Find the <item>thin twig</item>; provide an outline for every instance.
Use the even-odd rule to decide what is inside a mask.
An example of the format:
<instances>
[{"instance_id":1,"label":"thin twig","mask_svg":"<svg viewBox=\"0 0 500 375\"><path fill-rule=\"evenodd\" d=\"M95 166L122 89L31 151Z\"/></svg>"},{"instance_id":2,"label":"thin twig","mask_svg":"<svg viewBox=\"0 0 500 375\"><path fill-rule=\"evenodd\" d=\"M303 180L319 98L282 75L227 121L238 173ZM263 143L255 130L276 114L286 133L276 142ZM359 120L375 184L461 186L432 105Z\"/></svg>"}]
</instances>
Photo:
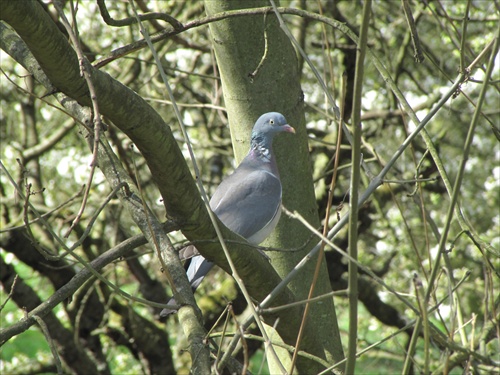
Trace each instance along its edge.
<instances>
[{"instance_id":1,"label":"thin twig","mask_svg":"<svg viewBox=\"0 0 500 375\"><path fill-rule=\"evenodd\" d=\"M19 274L16 274L12 283L9 293L5 299L5 300L0 306L0 312L2 311L9 300L11 299L15 289L16 285L17 282L19 278Z\"/></svg>"},{"instance_id":2,"label":"thin twig","mask_svg":"<svg viewBox=\"0 0 500 375\"><path fill-rule=\"evenodd\" d=\"M209 330L206 335L206 339L211 339L212 333L216 328L219 324L221 320L225 317L224 327L222 331L222 337L223 339L226 332L227 324L229 318L229 314L228 309L229 311L230 304L227 304L223 311L222 312ZM221 350L222 350L220 346L217 347L217 352L215 356L215 361L214 365L216 369L217 368L217 364L220 359Z\"/></svg>"},{"instance_id":3,"label":"thin twig","mask_svg":"<svg viewBox=\"0 0 500 375\"><path fill-rule=\"evenodd\" d=\"M472 0L467 0L467 4L464 13L462 25L462 29L460 47L460 71L464 72L465 66L465 54L467 29L469 18L469 12Z\"/></svg>"},{"instance_id":4,"label":"thin twig","mask_svg":"<svg viewBox=\"0 0 500 375\"><path fill-rule=\"evenodd\" d=\"M402 0L403 9L405 14L406 19L409 27L412 41L414 49L414 55L416 63L422 63L425 59L420 43L417 30L409 2L408 0Z\"/></svg>"},{"instance_id":5,"label":"thin twig","mask_svg":"<svg viewBox=\"0 0 500 375\"><path fill-rule=\"evenodd\" d=\"M348 290L342 290L338 291L333 291L325 294L299 301L294 302L284 305L266 308L262 309L261 311L263 314L268 313L273 313L293 307L304 305L309 303L313 303L336 296L345 296L348 294Z\"/></svg>"},{"instance_id":6,"label":"thin twig","mask_svg":"<svg viewBox=\"0 0 500 375\"><path fill-rule=\"evenodd\" d=\"M438 181L440 177L432 177L430 178L418 178L406 180L402 180L384 179L381 181L384 183L405 184L415 184L423 182L431 182ZM409 194L410 197L414 194Z\"/></svg>"},{"instance_id":7,"label":"thin twig","mask_svg":"<svg viewBox=\"0 0 500 375\"><path fill-rule=\"evenodd\" d=\"M92 184L93 178L97 164L97 156L99 144L99 140L101 125L101 120L99 108L96 91L90 73L90 64L82 51L78 34L78 30L75 9L72 1L70 1L73 23L76 30L73 30L58 0L53 2L53 3L72 42L75 50L78 56L81 72L81 74L84 78L89 90L90 98L92 104L92 108L94 128L94 143L92 156L91 167L86 186L86 190L84 194L81 206L77 214L70 227L64 235L65 238L68 238L70 234L81 218L84 212Z\"/></svg>"},{"instance_id":8,"label":"thin twig","mask_svg":"<svg viewBox=\"0 0 500 375\"><path fill-rule=\"evenodd\" d=\"M57 350L51 336L48 328L46 324L43 320L43 319L36 315L33 315L33 319L38 323L43 333L51 351L57 371L57 374L64 374L61 361Z\"/></svg>"},{"instance_id":9,"label":"thin twig","mask_svg":"<svg viewBox=\"0 0 500 375\"><path fill-rule=\"evenodd\" d=\"M94 224L98 217L102 211L116 195L120 189L124 188L127 185L124 181L115 186L109 195L106 197L101 205L97 208L92 216L89 221L83 233L77 241L73 243L70 249L75 250L80 246L89 235ZM60 257L64 257L69 252L67 251L60 255Z\"/></svg>"},{"instance_id":10,"label":"thin twig","mask_svg":"<svg viewBox=\"0 0 500 375\"><path fill-rule=\"evenodd\" d=\"M147 225L149 229L157 257L160 262L161 268L161 272L164 273L171 288L174 294L177 294L177 289L172 277L164 260L161 252L161 248L155 235L152 224L152 218L153 212L148 208L142 188L141 182L139 179L139 175L136 163L134 158L132 158L135 176L136 176L136 182L144 212L146 213L146 217ZM165 236L166 241L168 246L173 250L174 247L171 242L169 237Z\"/></svg>"},{"instance_id":11,"label":"thin twig","mask_svg":"<svg viewBox=\"0 0 500 375\"><path fill-rule=\"evenodd\" d=\"M259 63L255 69L252 73L249 73L249 77L251 80L252 83L259 72L264 63L267 58L268 50L268 38L266 24L266 19L267 13L265 13L263 18L264 26L264 50L263 54Z\"/></svg>"},{"instance_id":12,"label":"thin twig","mask_svg":"<svg viewBox=\"0 0 500 375\"><path fill-rule=\"evenodd\" d=\"M331 364L321 358L309 353L303 351L299 351L299 356L310 359L320 364L326 368ZM272 345L286 350L290 353L294 352L294 347L283 342L278 342L280 341L273 340ZM244 336L245 339L263 342L264 341L262 337L248 333L245 333ZM234 338L241 335L240 330L232 333L226 333L225 336ZM211 337L219 337L223 334L220 332L216 332L211 335ZM341 373L335 370L334 374L339 374ZM273 328L274 330L277 324L273 324ZM264 373L263 371L259 371L258 374ZM262 360L265 361L265 358Z\"/></svg>"},{"instance_id":13,"label":"thin twig","mask_svg":"<svg viewBox=\"0 0 500 375\"><path fill-rule=\"evenodd\" d=\"M426 292L425 301L427 304L430 299L439 268L440 257L445 250L448 234L454 214L457 201L460 194L460 189L474 135L475 129L479 119L481 111L481 108L484 102L488 86L488 82L493 70L495 58L499 47L500 34L495 37L495 43L492 51L486 72L484 82L480 92L477 104L467 135L463 149L464 151L460 163L457 176L452 191L445 226L442 232L437 254L431 275L429 280L429 284Z\"/></svg>"},{"instance_id":14,"label":"thin twig","mask_svg":"<svg viewBox=\"0 0 500 375\"><path fill-rule=\"evenodd\" d=\"M371 0L365 0L363 4L363 10L356 61L352 113L352 139L353 137L351 156L352 163L351 168L351 175L349 205L350 215L348 229L348 250L350 257L354 260L348 260L349 319L348 338L348 346L346 368L346 374L354 374L357 356L356 355L358 336L358 268L357 264L358 256L358 199L360 188L361 173L360 166L362 162L361 143L361 106L363 91L364 63L367 48L368 28L370 22L371 4Z\"/></svg>"},{"instance_id":15,"label":"thin twig","mask_svg":"<svg viewBox=\"0 0 500 375\"><path fill-rule=\"evenodd\" d=\"M136 17L127 17L119 20L113 19L110 15L108 11L104 0L97 0L97 4L102 17L106 24L117 27L121 27L136 24L140 21L160 20L164 21L168 23L172 26L174 30L178 30L183 27L182 23L173 17L165 13L161 12L151 12L139 15Z\"/></svg>"},{"instance_id":16,"label":"thin twig","mask_svg":"<svg viewBox=\"0 0 500 375\"><path fill-rule=\"evenodd\" d=\"M230 305L229 311L237 330L239 331L242 336L242 340L241 341L243 349L243 359L244 357L243 363L244 363L242 372L243 374L247 373L247 371L249 363L249 351L247 342L245 337L244 334L245 333L243 327L240 325L232 307L232 305Z\"/></svg>"},{"instance_id":17,"label":"thin twig","mask_svg":"<svg viewBox=\"0 0 500 375\"><path fill-rule=\"evenodd\" d=\"M117 286L101 275L92 265L93 262L88 262L79 255L60 238L53 230L49 224L33 206L28 200L29 208L41 222L48 232L65 251L70 254L84 267L102 282L120 295L128 299L133 300L142 304L155 307L164 308L170 307L165 304L149 301L132 295L122 290ZM22 199L26 198L19 187L8 173L6 173L7 177ZM0 161L0 168L6 172L8 172L1 160ZM55 258L59 260L59 257Z\"/></svg>"},{"instance_id":18,"label":"thin twig","mask_svg":"<svg viewBox=\"0 0 500 375\"><path fill-rule=\"evenodd\" d=\"M40 305L31 311L26 318L4 329L0 330L0 346L14 336L23 332L35 323L33 315L42 318L53 310L59 304L70 297L77 290L90 278L95 276L94 272L98 272L107 265L118 259L139 246L146 244L147 242L143 235L137 235L124 241L113 248L100 255L90 263L90 267L84 268L74 275L72 279L59 289ZM164 308L166 305L157 304L159 307Z\"/></svg>"},{"instance_id":19,"label":"thin twig","mask_svg":"<svg viewBox=\"0 0 500 375\"><path fill-rule=\"evenodd\" d=\"M84 188L84 186L83 185L81 190L76 193L71 197L62 203L57 206L53 208L49 211L41 215L42 218L46 218L51 216L56 212L61 209L65 206L69 204L77 198L81 196L83 192ZM39 220L40 219L36 218L29 221L28 222L28 226L26 224L15 226L8 227L10 226L8 226L1 229L0 230L0 234L3 233L7 232L21 229L26 228L30 225L31 225L38 222Z\"/></svg>"}]
</instances>

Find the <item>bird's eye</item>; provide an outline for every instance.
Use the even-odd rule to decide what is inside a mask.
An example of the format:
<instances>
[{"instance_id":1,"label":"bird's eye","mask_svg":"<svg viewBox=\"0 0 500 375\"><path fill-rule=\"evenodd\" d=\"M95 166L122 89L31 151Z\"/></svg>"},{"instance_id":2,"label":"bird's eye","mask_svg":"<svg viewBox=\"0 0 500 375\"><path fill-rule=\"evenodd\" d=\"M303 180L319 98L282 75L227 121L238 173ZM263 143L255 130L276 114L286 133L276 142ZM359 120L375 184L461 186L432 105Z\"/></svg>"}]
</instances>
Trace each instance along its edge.
<instances>
[{"instance_id":1,"label":"bird's eye","mask_svg":"<svg viewBox=\"0 0 500 375\"><path fill-rule=\"evenodd\" d=\"M271 126L272 125L274 124L274 120L272 118L270 121Z\"/></svg>"}]
</instances>

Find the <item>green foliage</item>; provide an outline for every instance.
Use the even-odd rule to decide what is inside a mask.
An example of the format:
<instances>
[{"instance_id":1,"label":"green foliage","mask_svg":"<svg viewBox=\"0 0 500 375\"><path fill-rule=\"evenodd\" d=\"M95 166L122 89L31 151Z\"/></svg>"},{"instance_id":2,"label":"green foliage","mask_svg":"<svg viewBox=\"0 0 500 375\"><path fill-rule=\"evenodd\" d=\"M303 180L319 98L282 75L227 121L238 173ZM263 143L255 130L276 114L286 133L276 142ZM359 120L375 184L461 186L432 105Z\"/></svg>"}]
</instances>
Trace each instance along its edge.
<instances>
[{"instance_id":1,"label":"green foliage","mask_svg":"<svg viewBox=\"0 0 500 375\"><path fill-rule=\"evenodd\" d=\"M50 348L47 344L43 335L39 330L34 328L26 331L22 334L9 341L9 345L5 345L5 346L0 353L0 357L3 363L2 368L2 372L6 374L17 373L16 367L22 367L44 360L44 362L50 360L51 356ZM15 310L15 306L8 303L5 314L11 313ZM5 327L5 319L1 325Z\"/></svg>"}]
</instances>

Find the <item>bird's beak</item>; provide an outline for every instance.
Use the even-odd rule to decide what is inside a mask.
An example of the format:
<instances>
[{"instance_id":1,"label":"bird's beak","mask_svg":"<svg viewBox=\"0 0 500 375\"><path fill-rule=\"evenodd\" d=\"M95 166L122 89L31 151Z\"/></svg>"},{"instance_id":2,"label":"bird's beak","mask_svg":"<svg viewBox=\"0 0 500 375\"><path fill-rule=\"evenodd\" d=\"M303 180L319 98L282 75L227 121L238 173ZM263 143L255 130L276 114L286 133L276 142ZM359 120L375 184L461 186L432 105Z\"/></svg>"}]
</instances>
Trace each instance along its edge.
<instances>
[{"instance_id":1,"label":"bird's beak","mask_svg":"<svg viewBox=\"0 0 500 375\"><path fill-rule=\"evenodd\" d=\"M294 128L287 124L283 126L284 131L287 132L295 134L296 132Z\"/></svg>"}]
</instances>

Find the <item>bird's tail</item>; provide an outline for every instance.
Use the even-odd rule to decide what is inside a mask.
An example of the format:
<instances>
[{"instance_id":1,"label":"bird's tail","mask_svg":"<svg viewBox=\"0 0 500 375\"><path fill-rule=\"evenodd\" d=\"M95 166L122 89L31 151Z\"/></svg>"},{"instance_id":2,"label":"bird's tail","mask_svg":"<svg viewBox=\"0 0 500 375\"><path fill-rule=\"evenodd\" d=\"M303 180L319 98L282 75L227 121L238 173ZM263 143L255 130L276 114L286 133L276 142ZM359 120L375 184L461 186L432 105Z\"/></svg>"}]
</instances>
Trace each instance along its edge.
<instances>
[{"instance_id":1,"label":"bird's tail","mask_svg":"<svg viewBox=\"0 0 500 375\"><path fill-rule=\"evenodd\" d=\"M206 275L210 270L213 267L214 263L210 262L204 258L200 254L192 258L186 273L191 285L192 291L194 292L200 284ZM178 308L177 306L170 308L172 309L167 308L163 309L160 314L160 317L165 317L173 313L177 312ZM167 305L176 305L176 302L174 298L171 298L167 303Z\"/></svg>"}]
</instances>

